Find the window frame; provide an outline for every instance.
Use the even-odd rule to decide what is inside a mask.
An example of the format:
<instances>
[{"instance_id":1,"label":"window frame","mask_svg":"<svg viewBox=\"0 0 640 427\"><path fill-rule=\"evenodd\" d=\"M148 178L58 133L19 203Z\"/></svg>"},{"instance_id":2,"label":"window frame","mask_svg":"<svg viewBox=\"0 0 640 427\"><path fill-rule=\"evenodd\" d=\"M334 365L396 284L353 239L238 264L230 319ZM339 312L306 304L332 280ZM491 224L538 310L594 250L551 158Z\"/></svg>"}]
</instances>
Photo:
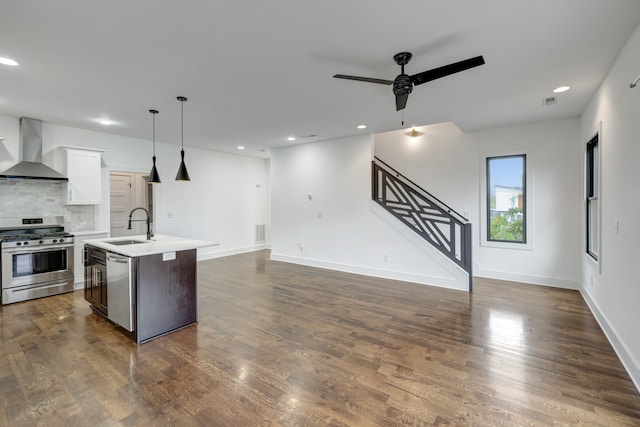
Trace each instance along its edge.
<instances>
[{"instance_id":1,"label":"window frame","mask_svg":"<svg viewBox=\"0 0 640 427\"><path fill-rule=\"evenodd\" d=\"M600 188L601 172L600 174L601 152L599 131L585 144L585 219L586 223L585 232L586 253L593 261L598 262L600 255L600 216L600 199L601 193ZM592 219L593 209L593 202L595 202L596 216ZM592 242L595 242L594 249L592 247Z\"/></svg>"},{"instance_id":2,"label":"window frame","mask_svg":"<svg viewBox=\"0 0 640 427\"><path fill-rule=\"evenodd\" d=\"M527 181L527 152L518 154L514 154L490 156L485 156L485 183L486 199L485 214L486 218L485 227L485 239L487 243L510 244L526 246L529 244L528 239L528 200L527 189L528 185ZM510 158L522 158L522 191L523 233L522 240L509 240L495 239L491 238L491 178L490 180L491 170L490 163L492 160L505 159Z\"/></svg>"}]
</instances>

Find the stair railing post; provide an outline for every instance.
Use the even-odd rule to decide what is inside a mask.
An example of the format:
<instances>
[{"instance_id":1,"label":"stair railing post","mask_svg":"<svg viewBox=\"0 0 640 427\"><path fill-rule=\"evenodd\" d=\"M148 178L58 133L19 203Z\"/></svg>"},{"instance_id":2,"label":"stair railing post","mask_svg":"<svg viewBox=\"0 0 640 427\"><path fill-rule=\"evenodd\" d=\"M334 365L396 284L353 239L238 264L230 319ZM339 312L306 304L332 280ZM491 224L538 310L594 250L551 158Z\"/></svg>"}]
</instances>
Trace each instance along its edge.
<instances>
[{"instance_id":1,"label":"stair railing post","mask_svg":"<svg viewBox=\"0 0 640 427\"><path fill-rule=\"evenodd\" d=\"M471 292L473 287L472 272L472 263L473 265L472 256L472 223L467 223L463 225L462 253L463 257L463 263L468 274L468 291Z\"/></svg>"},{"instance_id":2,"label":"stair railing post","mask_svg":"<svg viewBox=\"0 0 640 427\"><path fill-rule=\"evenodd\" d=\"M377 200L378 191L377 166L373 160L372 162L372 169L371 167L372 175L372 179L371 183L372 187L371 192L371 197L373 201Z\"/></svg>"}]
</instances>

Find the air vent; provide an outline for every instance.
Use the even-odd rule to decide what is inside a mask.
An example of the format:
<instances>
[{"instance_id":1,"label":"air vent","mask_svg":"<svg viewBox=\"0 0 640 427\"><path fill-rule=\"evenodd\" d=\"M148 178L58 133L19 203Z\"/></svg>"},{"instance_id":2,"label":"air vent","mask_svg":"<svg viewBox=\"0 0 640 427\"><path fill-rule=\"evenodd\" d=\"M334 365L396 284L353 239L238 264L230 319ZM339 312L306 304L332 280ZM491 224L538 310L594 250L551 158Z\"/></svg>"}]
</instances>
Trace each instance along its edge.
<instances>
[{"instance_id":1,"label":"air vent","mask_svg":"<svg viewBox=\"0 0 640 427\"><path fill-rule=\"evenodd\" d=\"M558 97L556 96L548 96L550 97L545 97L543 100L543 106L547 106L557 104Z\"/></svg>"},{"instance_id":2,"label":"air vent","mask_svg":"<svg viewBox=\"0 0 640 427\"><path fill-rule=\"evenodd\" d=\"M257 244L266 242L266 225L264 224L256 224L255 227L255 243Z\"/></svg>"}]
</instances>

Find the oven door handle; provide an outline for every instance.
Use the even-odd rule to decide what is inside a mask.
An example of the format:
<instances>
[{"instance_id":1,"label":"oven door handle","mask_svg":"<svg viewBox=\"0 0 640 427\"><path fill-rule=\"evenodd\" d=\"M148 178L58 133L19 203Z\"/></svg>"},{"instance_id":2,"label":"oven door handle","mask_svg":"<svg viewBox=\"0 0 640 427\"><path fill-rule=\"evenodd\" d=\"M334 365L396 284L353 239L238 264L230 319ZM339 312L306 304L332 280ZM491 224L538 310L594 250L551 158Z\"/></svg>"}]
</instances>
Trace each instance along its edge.
<instances>
[{"instance_id":1,"label":"oven door handle","mask_svg":"<svg viewBox=\"0 0 640 427\"><path fill-rule=\"evenodd\" d=\"M73 243L69 243L71 244L54 245L26 247L14 248L3 248L2 253L10 254L23 253L43 252L48 251L64 249L71 248L73 247Z\"/></svg>"}]
</instances>

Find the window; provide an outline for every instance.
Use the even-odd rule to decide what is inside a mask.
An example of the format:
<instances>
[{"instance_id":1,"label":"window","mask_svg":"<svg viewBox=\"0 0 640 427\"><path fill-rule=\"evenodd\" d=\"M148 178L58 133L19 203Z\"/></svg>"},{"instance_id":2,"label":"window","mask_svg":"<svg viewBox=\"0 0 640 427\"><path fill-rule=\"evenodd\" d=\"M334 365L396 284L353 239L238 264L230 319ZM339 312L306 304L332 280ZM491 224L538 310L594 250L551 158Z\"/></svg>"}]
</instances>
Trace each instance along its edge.
<instances>
[{"instance_id":1,"label":"window","mask_svg":"<svg viewBox=\"0 0 640 427\"><path fill-rule=\"evenodd\" d=\"M487 190L487 240L497 242L526 243L526 154L509 156L491 157L486 158Z\"/></svg>"},{"instance_id":2,"label":"window","mask_svg":"<svg viewBox=\"0 0 640 427\"><path fill-rule=\"evenodd\" d=\"M599 193L599 161L598 136L597 134L587 143L586 150L586 220L587 228L586 232L587 252L590 256L596 260L598 259L598 253L599 243L598 239L599 231L599 220L598 216L599 210L599 203L598 199Z\"/></svg>"}]
</instances>

